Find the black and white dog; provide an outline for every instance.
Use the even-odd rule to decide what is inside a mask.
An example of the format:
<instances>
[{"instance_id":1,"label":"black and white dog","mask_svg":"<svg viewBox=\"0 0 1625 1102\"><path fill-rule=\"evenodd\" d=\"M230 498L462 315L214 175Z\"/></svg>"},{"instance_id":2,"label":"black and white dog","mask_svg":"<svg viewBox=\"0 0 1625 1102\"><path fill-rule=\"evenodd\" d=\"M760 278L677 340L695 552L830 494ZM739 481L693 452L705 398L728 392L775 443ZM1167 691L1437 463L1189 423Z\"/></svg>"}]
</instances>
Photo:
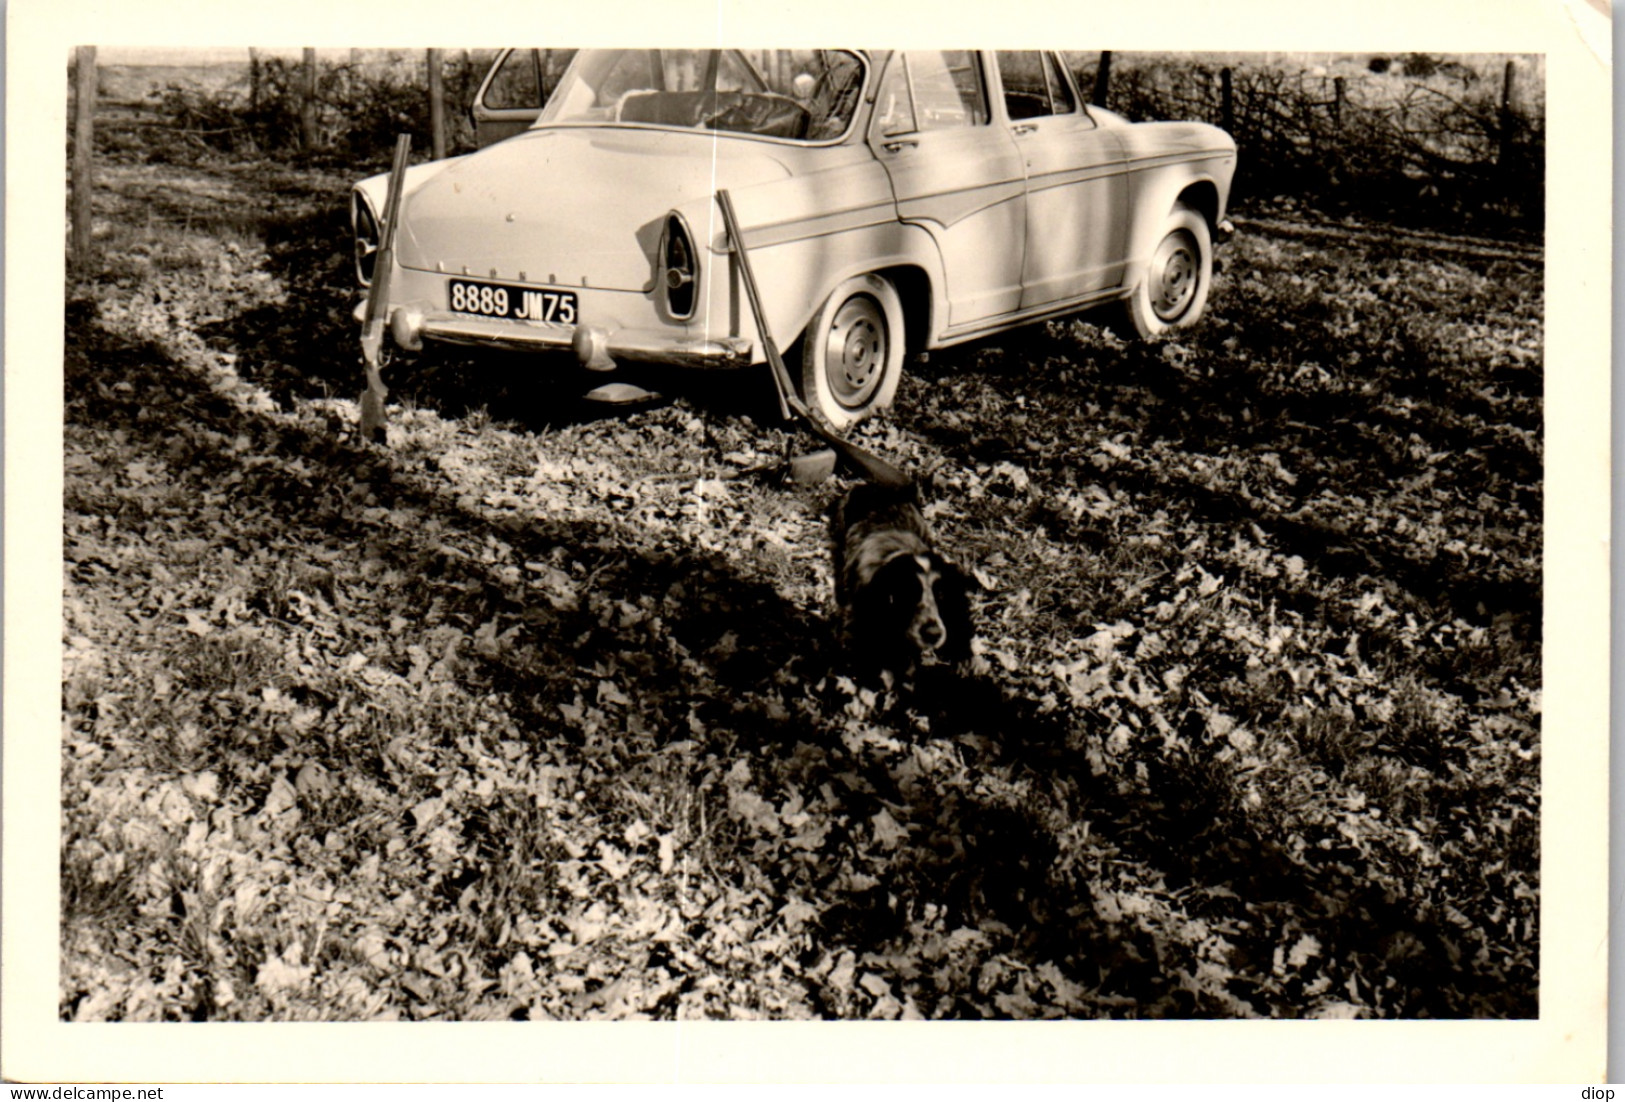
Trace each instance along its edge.
<instances>
[{"instance_id":1,"label":"black and white dog","mask_svg":"<svg viewBox=\"0 0 1625 1102\"><path fill-rule=\"evenodd\" d=\"M864 483L854 488L837 504L833 517L836 597L843 616L846 641L861 676L870 677L889 669L898 680L908 679L922 665L958 662L969 658L971 627L965 574L935 551L914 485L900 488Z\"/></svg>"}]
</instances>

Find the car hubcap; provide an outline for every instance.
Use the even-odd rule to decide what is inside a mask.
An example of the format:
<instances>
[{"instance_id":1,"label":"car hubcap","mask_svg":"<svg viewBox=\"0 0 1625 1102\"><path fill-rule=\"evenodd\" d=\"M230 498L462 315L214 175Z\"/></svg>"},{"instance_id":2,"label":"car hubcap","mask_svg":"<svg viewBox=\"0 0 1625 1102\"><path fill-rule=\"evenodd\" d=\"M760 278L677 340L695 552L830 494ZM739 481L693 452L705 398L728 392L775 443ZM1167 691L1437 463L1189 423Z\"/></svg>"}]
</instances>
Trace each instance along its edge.
<instances>
[{"instance_id":1,"label":"car hubcap","mask_svg":"<svg viewBox=\"0 0 1625 1102\"><path fill-rule=\"evenodd\" d=\"M1166 322L1176 321L1187 310L1197 291L1199 267L1199 249L1189 232L1179 231L1166 237L1159 246L1152 265L1151 300L1152 309L1159 319Z\"/></svg>"},{"instance_id":2,"label":"car hubcap","mask_svg":"<svg viewBox=\"0 0 1625 1102\"><path fill-rule=\"evenodd\" d=\"M833 395L840 404L848 408L857 408L870 399L879 386L887 356L887 339L885 319L877 302L866 295L855 295L842 304L825 336L824 356L825 374Z\"/></svg>"}]
</instances>

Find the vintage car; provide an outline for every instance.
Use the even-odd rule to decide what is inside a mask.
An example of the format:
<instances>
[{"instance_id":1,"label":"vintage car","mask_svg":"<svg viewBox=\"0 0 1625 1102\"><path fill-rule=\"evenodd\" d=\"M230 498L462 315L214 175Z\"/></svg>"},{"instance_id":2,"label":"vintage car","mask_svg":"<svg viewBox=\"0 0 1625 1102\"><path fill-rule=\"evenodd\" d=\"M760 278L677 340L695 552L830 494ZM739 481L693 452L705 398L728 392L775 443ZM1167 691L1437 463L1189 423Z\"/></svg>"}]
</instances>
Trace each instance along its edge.
<instances>
[{"instance_id":1,"label":"vintage car","mask_svg":"<svg viewBox=\"0 0 1625 1102\"><path fill-rule=\"evenodd\" d=\"M569 350L588 368L611 368L618 360L738 368L764 362L765 348L715 196L728 189L758 284L767 333L784 349L805 401L843 428L892 402L907 356L1104 304L1119 307L1124 326L1145 337L1194 323L1204 311L1236 160L1234 141L1213 125L1177 122L1134 123L1085 102L1061 57L1048 51L910 50L587 49L575 54L530 128L466 156L412 166L405 174L387 305L390 336L407 351L431 342L533 351ZM351 197L359 279L371 282L388 174L356 184Z\"/></svg>"}]
</instances>

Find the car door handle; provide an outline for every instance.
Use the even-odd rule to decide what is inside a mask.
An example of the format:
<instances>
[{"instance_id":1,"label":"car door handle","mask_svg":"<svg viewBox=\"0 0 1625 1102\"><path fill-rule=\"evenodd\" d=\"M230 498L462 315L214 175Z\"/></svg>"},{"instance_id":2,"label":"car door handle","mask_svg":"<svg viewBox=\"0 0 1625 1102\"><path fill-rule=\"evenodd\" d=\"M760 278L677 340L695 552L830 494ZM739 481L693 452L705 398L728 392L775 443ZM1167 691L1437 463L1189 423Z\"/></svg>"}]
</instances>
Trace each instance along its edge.
<instances>
[{"instance_id":1,"label":"car door handle","mask_svg":"<svg viewBox=\"0 0 1625 1102\"><path fill-rule=\"evenodd\" d=\"M1012 126L1012 133L1018 136L1029 134L1034 132L1037 128L1035 123L1020 123Z\"/></svg>"},{"instance_id":2,"label":"car door handle","mask_svg":"<svg viewBox=\"0 0 1625 1102\"><path fill-rule=\"evenodd\" d=\"M905 139L894 139L883 142L883 146L889 153L896 153L906 147L912 148L918 146L918 139L909 138Z\"/></svg>"}]
</instances>

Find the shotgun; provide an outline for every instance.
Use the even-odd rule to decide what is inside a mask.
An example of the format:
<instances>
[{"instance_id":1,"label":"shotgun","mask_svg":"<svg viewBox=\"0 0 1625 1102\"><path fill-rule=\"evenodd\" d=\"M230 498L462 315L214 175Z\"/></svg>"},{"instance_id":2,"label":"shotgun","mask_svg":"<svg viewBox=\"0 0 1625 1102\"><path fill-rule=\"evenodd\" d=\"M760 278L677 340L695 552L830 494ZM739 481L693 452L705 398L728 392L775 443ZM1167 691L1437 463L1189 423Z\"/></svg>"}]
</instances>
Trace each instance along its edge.
<instances>
[{"instance_id":1,"label":"shotgun","mask_svg":"<svg viewBox=\"0 0 1625 1102\"><path fill-rule=\"evenodd\" d=\"M737 256L752 312L774 380L782 411L793 411L813 433L840 454L868 480L881 485L896 487L907 487L913 482L900 469L844 439L815 411L806 405L794 388L790 375L770 331L730 196L726 189L719 189L716 194L730 241Z\"/></svg>"},{"instance_id":2,"label":"shotgun","mask_svg":"<svg viewBox=\"0 0 1625 1102\"><path fill-rule=\"evenodd\" d=\"M402 133L398 138L389 180L385 210L365 309L361 346L367 386L361 398L360 433L364 441L385 442L385 403L388 393L380 377L384 361L383 337L389 320L389 293L394 263L394 241L410 144L410 136Z\"/></svg>"}]
</instances>

